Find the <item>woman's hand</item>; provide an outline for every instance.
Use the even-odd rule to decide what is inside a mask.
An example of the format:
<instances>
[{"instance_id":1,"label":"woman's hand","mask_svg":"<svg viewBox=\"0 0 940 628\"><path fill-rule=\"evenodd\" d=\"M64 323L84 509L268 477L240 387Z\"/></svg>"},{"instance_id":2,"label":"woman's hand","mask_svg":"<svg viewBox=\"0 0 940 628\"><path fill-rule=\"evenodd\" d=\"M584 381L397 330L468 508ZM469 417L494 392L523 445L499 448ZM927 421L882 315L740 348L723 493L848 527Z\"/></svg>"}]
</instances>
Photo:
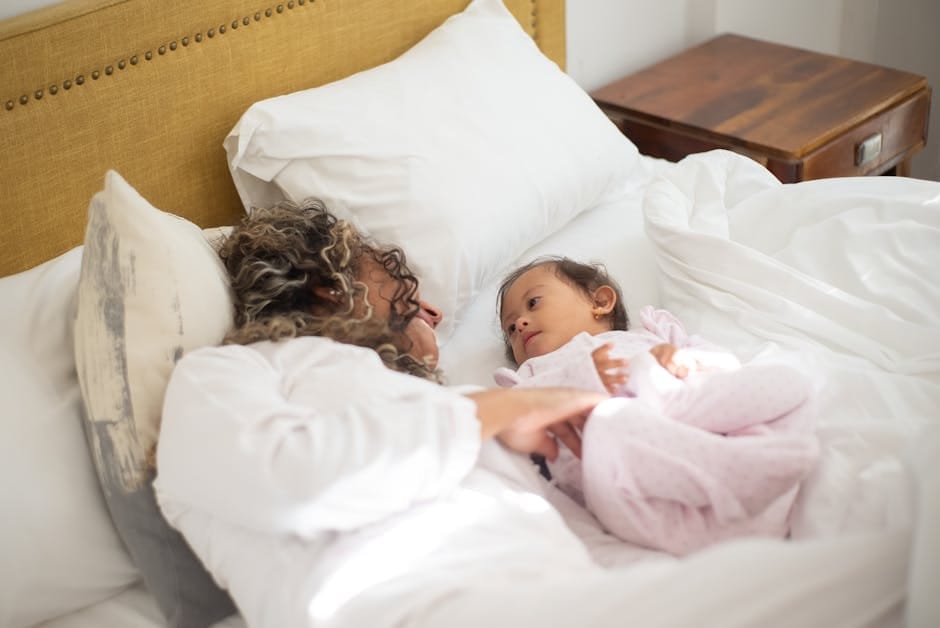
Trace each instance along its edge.
<instances>
[{"instance_id":1,"label":"woman's hand","mask_svg":"<svg viewBox=\"0 0 940 628\"><path fill-rule=\"evenodd\" d=\"M599 347L592 352L592 356L596 370L603 384L608 392L615 394L623 390L628 380L626 369L629 364L627 360L620 358L612 358L609 354L613 344L608 343Z\"/></svg>"},{"instance_id":2,"label":"woman's hand","mask_svg":"<svg viewBox=\"0 0 940 628\"><path fill-rule=\"evenodd\" d=\"M604 394L567 388L514 388L510 389L492 389L466 395L476 402L483 438L496 437L508 448L521 453L535 453L543 455L550 460L554 460L558 453L558 441L562 442L579 458L581 453L581 432L589 414L598 403L608 397Z\"/></svg>"}]
</instances>

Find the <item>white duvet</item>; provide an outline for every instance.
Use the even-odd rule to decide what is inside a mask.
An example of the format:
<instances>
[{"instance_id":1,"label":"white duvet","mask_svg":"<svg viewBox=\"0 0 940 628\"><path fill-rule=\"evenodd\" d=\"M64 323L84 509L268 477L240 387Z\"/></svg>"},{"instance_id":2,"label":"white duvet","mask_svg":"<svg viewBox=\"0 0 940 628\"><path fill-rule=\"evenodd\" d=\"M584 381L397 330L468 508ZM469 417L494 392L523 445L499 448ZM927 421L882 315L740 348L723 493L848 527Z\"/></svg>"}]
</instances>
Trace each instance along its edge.
<instances>
[{"instance_id":1,"label":"white duvet","mask_svg":"<svg viewBox=\"0 0 940 628\"><path fill-rule=\"evenodd\" d=\"M483 450L486 472L473 488L505 500L543 491L554 508L546 510L540 497L518 503L531 517L533 534L550 527L560 543L557 553L525 554L525 533L516 519L508 536L497 527L464 537L478 542L435 547L436 562L478 560L484 581L469 574L470 587L455 591L417 615L402 617L401 610L432 596L435 584L423 575L392 567L405 577L378 589L348 618L362 625L479 626L940 626L940 419L940 183L897 178L832 179L784 186L751 160L720 151L690 157L676 165L644 159L649 181L632 198L585 213L524 257L550 253L603 261L623 286L631 313L651 302L673 311L689 329L735 350L743 358L780 349L805 352L822 393L821 436L824 457L799 498L793 541L743 540L721 544L681 560L626 545L603 532L589 514L555 490L532 488L533 475L523 461L490 446ZM494 303L495 285L478 295L442 352L442 364L452 383L491 385L491 371L503 361ZM92 610L48 624L59 628L97 625L96 618L116 616L106 602L99 617ZM392 560L403 555L408 529L392 527L389 538L375 540ZM506 563L505 572L548 574L518 581L491 577L504 566L490 561L513 555L526 557L527 567ZM373 570L356 582L337 579L348 590L360 590L382 574ZM588 570L571 538L583 544L589 560L605 568ZM497 477L509 484L509 494L488 480ZM242 624L238 618L223 622L228 627ZM431 543L434 535L409 540Z\"/></svg>"},{"instance_id":2,"label":"white duvet","mask_svg":"<svg viewBox=\"0 0 940 628\"><path fill-rule=\"evenodd\" d=\"M750 557L762 550L733 543L719 546L670 570L669 582L695 578L693 565L709 563L716 577L694 597L683 597L682 612L673 608L665 588L643 602L661 610L644 616L636 605L632 619L658 625L772 625L940 625L940 443L940 183L893 177L829 179L784 186L755 162L723 150L691 156L678 164L650 163L650 182L639 200L646 237L634 234L631 216L606 216L587 239L578 233L578 222L525 256L552 253L604 261L623 286L632 313L646 300L671 310L693 331L735 350L742 359L783 349L802 352L819 385L821 402L819 433L823 447L822 461L804 486L795 515L793 537L779 558L758 564L775 588L747 598ZM498 358L498 348L478 348L465 364L453 359L449 348L464 356L474 351L469 338L485 332L479 323L473 335L464 329L444 350L445 367L482 384L489 364ZM587 515L579 529L600 562L627 563L642 555L595 532ZM866 586L884 593L894 591L894 603L853 619L846 600ZM812 577L834 576L856 560L864 560L866 578L846 572L842 590L811 585ZM741 593L733 603L744 619L728 608L705 609L707 596L724 589ZM824 607L844 595L845 608L828 617ZM487 311L478 304L474 317L493 316L492 293ZM800 564L793 573L785 566L787 554ZM877 562L879 551L899 562ZM627 237L615 235L618 219ZM583 215L585 225L598 219ZM655 260L658 272L646 267ZM796 621L797 607L805 620Z\"/></svg>"},{"instance_id":3,"label":"white duvet","mask_svg":"<svg viewBox=\"0 0 940 628\"><path fill-rule=\"evenodd\" d=\"M750 161L730 153L716 152L688 158L650 185L644 201L645 224L662 272L660 286L662 303L692 327L748 356L777 347L804 351L814 359L823 400L819 431L824 450L822 461L804 488L793 531L796 538L835 539L857 532L872 532L888 539L892 531L914 530L907 621L910 626L940 625L940 607L934 597L940 588L940 354L940 186L932 182L887 177L830 179L783 186Z\"/></svg>"},{"instance_id":4,"label":"white duvet","mask_svg":"<svg viewBox=\"0 0 940 628\"><path fill-rule=\"evenodd\" d=\"M940 625L940 607L933 597L940 588L940 482L940 269L940 186L933 182L885 177L832 179L782 186L747 160L725 152L690 157L649 188L644 205L648 232L655 245L662 274L661 293L664 304L693 326L698 326L744 353L753 354L777 346L808 351L816 360L823 396L820 431L824 452L822 462L805 487L794 528L795 537L833 538L857 531L915 530L907 622L913 626Z\"/></svg>"}]
</instances>

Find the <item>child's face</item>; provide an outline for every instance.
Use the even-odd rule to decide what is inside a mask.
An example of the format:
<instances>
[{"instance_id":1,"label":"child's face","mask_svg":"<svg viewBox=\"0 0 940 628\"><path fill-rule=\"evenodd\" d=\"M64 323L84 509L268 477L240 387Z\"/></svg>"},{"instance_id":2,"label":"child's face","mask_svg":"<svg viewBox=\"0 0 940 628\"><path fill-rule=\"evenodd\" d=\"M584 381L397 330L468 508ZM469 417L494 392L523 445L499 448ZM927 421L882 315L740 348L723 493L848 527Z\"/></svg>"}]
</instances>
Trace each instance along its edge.
<instances>
[{"instance_id":1,"label":"child's face","mask_svg":"<svg viewBox=\"0 0 940 628\"><path fill-rule=\"evenodd\" d=\"M561 347L579 333L586 332L593 334L609 331L609 323L594 318L594 302L590 296L557 276L552 265L542 265L531 269L520 276L506 291L500 312L502 329L509 344L516 363L521 364L528 359L549 353Z\"/></svg>"}]
</instances>

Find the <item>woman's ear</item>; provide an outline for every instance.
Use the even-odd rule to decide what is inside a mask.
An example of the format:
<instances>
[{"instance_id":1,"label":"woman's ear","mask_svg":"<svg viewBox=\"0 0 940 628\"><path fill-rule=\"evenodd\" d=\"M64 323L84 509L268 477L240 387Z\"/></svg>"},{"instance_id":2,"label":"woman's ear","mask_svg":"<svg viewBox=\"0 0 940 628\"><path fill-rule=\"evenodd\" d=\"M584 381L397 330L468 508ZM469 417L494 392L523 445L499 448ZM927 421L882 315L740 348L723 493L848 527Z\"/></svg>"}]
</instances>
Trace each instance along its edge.
<instances>
[{"instance_id":1,"label":"woman's ear","mask_svg":"<svg viewBox=\"0 0 940 628\"><path fill-rule=\"evenodd\" d=\"M324 286L314 286L313 292L317 299L330 302L336 304L340 304L342 301L342 292L335 288L331 288Z\"/></svg>"},{"instance_id":2,"label":"woman's ear","mask_svg":"<svg viewBox=\"0 0 940 628\"><path fill-rule=\"evenodd\" d=\"M610 285L602 285L592 293L592 300L593 304L592 311L596 317L605 316L613 311L617 301L617 296L615 291Z\"/></svg>"}]
</instances>

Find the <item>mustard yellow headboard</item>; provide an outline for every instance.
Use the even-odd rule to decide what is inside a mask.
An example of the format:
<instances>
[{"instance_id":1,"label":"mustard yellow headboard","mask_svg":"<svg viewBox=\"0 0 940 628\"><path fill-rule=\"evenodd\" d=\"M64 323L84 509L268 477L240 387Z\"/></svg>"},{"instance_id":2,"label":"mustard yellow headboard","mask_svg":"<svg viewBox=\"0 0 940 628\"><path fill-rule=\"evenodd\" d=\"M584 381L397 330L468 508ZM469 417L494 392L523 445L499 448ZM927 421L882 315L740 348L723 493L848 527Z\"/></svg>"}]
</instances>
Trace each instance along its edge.
<instances>
[{"instance_id":1,"label":"mustard yellow headboard","mask_svg":"<svg viewBox=\"0 0 940 628\"><path fill-rule=\"evenodd\" d=\"M222 141L246 108L255 101L332 81L397 57L453 13L463 10L469 0L71 0L0 22L0 222L0 277L24 270L82 243L89 198L102 187L105 170L115 169L157 207L184 216L203 226L231 225L243 213L226 165ZM564 0L506 0L506 5L549 57L565 68Z\"/></svg>"}]
</instances>

